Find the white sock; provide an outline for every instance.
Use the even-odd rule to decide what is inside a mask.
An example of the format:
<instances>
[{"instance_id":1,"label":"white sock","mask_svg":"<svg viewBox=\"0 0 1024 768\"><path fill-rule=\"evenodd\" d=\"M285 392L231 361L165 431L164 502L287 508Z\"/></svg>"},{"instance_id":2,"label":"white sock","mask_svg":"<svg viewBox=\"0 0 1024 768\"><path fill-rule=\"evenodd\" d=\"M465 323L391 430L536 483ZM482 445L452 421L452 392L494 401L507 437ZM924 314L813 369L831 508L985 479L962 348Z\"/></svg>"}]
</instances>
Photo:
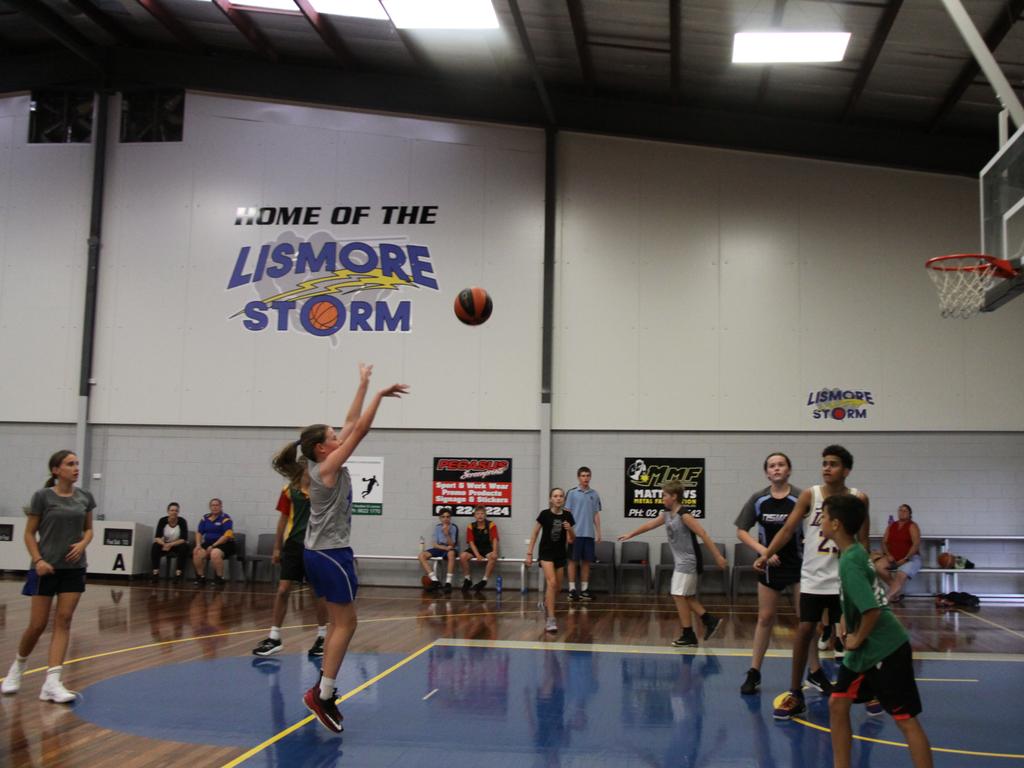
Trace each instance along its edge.
<instances>
[{"instance_id":1,"label":"white sock","mask_svg":"<svg viewBox=\"0 0 1024 768\"><path fill-rule=\"evenodd\" d=\"M317 638L325 638L327 633L328 628L327 625L318 625L317 630Z\"/></svg>"},{"instance_id":2,"label":"white sock","mask_svg":"<svg viewBox=\"0 0 1024 768\"><path fill-rule=\"evenodd\" d=\"M450 571L446 576L446 583L451 584L453 579L453 575Z\"/></svg>"},{"instance_id":3,"label":"white sock","mask_svg":"<svg viewBox=\"0 0 1024 768\"><path fill-rule=\"evenodd\" d=\"M332 698L334 694L335 684L335 679L325 677L321 677L320 684L320 696L321 700L327 700Z\"/></svg>"},{"instance_id":4,"label":"white sock","mask_svg":"<svg viewBox=\"0 0 1024 768\"><path fill-rule=\"evenodd\" d=\"M281 635L280 627L272 626L269 632L269 637L271 640L280 641Z\"/></svg>"},{"instance_id":5,"label":"white sock","mask_svg":"<svg viewBox=\"0 0 1024 768\"><path fill-rule=\"evenodd\" d=\"M47 684L54 682L59 684L62 671L62 666L57 666L55 667L51 667L47 669L46 680Z\"/></svg>"},{"instance_id":6,"label":"white sock","mask_svg":"<svg viewBox=\"0 0 1024 768\"><path fill-rule=\"evenodd\" d=\"M581 584L581 591L588 591L588 586L589 582L587 581L582 581Z\"/></svg>"},{"instance_id":7,"label":"white sock","mask_svg":"<svg viewBox=\"0 0 1024 768\"><path fill-rule=\"evenodd\" d=\"M26 657L16 654L16 658L14 664L23 669L26 666L28 657Z\"/></svg>"}]
</instances>

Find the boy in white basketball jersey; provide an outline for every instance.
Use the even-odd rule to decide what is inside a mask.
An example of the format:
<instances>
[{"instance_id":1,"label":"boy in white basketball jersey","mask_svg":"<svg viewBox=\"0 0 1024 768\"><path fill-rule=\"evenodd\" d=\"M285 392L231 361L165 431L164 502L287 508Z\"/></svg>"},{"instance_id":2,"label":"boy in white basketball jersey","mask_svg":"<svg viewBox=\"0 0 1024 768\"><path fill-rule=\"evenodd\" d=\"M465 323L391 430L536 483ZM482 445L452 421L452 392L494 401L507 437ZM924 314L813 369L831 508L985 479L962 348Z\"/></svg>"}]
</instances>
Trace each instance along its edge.
<instances>
[{"instance_id":1,"label":"boy in white basketball jersey","mask_svg":"<svg viewBox=\"0 0 1024 768\"><path fill-rule=\"evenodd\" d=\"M813 638L815 626L827 610L830 624L838 623L840 616L839 550L835 544L821 533L823 500L834 495L852 494L859 497L867 509L869 501L865 493L846 486L845 482L853 466L853 457L843 446L831 445L822 451L822 484L803 490L785 524L772 539L764 554L755 560L754 567L762 571L768 559L775 555L801 528L803 533L803 554L800 584L800 620L794 640L790 692L773 712L775 719L787 720L804 712L806 708L801 687L801 678L810 653L810 671L807 678L808 684L825 694L831 693L832 684L821 668ZM868 540L869 522L867 516L858 537L866 547Z\"/></svg>"}]
</instances>

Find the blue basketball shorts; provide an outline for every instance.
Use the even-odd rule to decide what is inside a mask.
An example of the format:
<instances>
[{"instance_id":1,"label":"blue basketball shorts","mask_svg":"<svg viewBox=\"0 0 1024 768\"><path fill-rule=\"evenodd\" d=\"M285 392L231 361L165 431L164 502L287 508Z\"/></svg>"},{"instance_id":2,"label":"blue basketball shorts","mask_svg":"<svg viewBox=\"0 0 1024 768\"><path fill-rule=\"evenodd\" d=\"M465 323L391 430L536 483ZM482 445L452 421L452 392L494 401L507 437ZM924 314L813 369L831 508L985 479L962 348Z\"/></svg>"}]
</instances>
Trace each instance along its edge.
<instances>
[{"instance_id":1,"label":"blue basketball shorts","mask_svg":"<svg viewBox=\"0 0 1024 768\"><path fill-rule=\"evenodd\" d=\"M303 556L307 579L317 596L325 599L329 602L342 604L354 602L358 588L358 582L355 571L353 550L349 547L324 550L314 550L306 549Z\"/></svg>"}]
</instances>

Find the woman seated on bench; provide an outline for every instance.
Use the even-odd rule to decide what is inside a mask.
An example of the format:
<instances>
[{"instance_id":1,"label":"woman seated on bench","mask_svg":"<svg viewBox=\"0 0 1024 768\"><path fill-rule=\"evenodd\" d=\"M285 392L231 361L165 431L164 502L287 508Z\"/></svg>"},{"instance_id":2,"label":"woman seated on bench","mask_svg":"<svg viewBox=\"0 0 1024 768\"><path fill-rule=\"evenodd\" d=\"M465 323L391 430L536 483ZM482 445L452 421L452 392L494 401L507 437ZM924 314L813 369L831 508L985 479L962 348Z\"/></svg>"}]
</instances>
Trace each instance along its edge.
<instances>
[{"instance_id":1,"label":"woman seated on bench","mask_svg":"<svg viewBox=\"0 0 1024 768\"><path fill-rule=\"evenodd\" d=\"M908 504L904 504L899 507L898 518L889 524L885 532L882 543L882 555L875 559L875 567L879 576L888 586L887 598L890 603L899 602L902 598L902 591L908 581L915 577L922 565L920 553L921 536L919 527L912 519L912 509Z\"/></svg>"}]
</instances>

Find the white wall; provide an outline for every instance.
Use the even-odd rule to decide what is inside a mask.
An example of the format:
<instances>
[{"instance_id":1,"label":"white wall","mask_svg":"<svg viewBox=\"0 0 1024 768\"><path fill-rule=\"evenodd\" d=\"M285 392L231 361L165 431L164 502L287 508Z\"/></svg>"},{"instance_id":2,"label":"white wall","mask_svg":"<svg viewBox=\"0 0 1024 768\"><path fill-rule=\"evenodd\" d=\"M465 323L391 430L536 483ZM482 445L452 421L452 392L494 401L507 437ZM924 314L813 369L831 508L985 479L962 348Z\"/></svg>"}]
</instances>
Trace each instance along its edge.
<instances>
[{"instance_id":1,"label":"white wall","mask_svg":"<svg viewBox=\"0 0 1024 768\"><path fill-rule=\"evenodd\" d=\"M90 144L28 144L29 95L0 98L0 360L6 361L0 381L0 419L26 421L73 421L76 417L90 208L93 152Z\"/></svg>"},{"instance_id":2,"label":"white wall","mask_svg":"<svg viewBox=\"0 0 1024 768\"><path fill-rule=\"evenodd\" d=\"M977 184L967 179L650 142L568 134L561 136L559 244L554 424L557 429L801 430L899 430L1018 429L1024 426L1024 410L1008 407L1024 374L1024 361L1012 332L1024 319L1024 301L966 322L942 320L923 262L932 255L978 249ZM823 387L871 391L875 400L863 421L813 420L807 394Z\"/></svg>"}]
</instances>

